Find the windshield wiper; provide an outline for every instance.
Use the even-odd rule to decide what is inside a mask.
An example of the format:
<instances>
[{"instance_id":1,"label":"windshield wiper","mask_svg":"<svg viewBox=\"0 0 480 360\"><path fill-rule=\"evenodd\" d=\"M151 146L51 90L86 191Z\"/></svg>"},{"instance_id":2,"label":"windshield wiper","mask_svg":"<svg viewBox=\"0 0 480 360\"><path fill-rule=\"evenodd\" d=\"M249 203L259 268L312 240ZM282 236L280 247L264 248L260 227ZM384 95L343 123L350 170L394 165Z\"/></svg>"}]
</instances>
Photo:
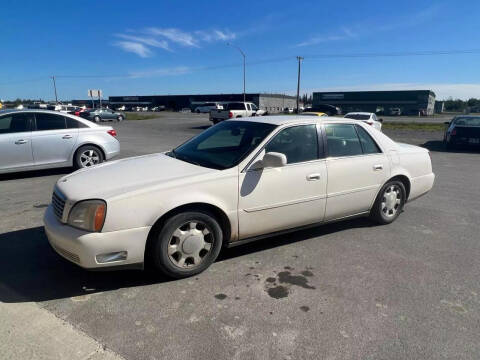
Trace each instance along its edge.
<instances>
[{"instance_id":1,"label":"windshield wiper","mask_svg":"<svg viewBox=\"0 0 480 360\"><path fill-rule=\"evenodd\" d=\"M185 162L193 164L198 166L202 166L201 164L189 158L174 152L173 150L173 154L175 158Z\"/></svg>"}]
</instances>

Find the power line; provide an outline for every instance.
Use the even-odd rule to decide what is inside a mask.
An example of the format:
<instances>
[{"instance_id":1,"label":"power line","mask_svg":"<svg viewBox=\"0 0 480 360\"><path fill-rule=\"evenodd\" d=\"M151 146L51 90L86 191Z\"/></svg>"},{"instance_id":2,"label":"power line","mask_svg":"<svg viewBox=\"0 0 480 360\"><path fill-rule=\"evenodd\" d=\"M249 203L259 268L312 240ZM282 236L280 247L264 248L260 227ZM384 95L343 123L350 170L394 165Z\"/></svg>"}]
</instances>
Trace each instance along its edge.
<instances>
[{"instance_id":1,"label":"power line","mask_svg":"<svg viewBox=\"0 0 480 360\"><path fill-rule=\"evenodd\" d=\"M471 54L480 54L480 49L460 49L458 50L438 50L416 51L392 52L376 52L354 53L320 54L311 54L303 55L304 61L319 59L348 58L368 58L391 57L404 57L456 55ZM64 75L56 75L56 79L66 79L70 78L85 79L93 78L116 79L128 79L143 78L145 77L133 74L82 74L66 74ZM272 58L262 59L246 62L248 66L295 61L297 56L285 56ZM238 67L239 63L231 64L222 64L210 66L193 67L188 69L186 73L215 70ZM0 83L0 86L6 85L40 81L45 80L50 77L46 76L45 77L19 80Z\"/></svg>"}]
</instances>

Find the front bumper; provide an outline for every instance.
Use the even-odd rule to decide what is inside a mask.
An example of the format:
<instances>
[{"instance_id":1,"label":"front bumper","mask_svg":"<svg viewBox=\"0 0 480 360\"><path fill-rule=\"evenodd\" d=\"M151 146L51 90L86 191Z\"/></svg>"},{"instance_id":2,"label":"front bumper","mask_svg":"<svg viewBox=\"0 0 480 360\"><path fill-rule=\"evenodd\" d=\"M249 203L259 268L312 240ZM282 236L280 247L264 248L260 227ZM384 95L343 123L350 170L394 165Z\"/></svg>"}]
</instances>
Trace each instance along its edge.
<instances>
[{"instance_id":1,"label":"front bumper","mask_svg":"<svg viewBox=\"0 0 480 360\"><path fill-rule=\"evenodd\" d=\"M59 221L53 212L51 204L45 212L44 219L45 232L49 242L53 249L60 255L70 261L84 268L93 269L121 266L122 267L134 264L140 264L144 262L145 245L151 226L145 227L101 233L95 233L83 231L64 224ZM125 260L121 260L102 263L98 262L96 256L98 255L118 252L127 251L127 256Z\"/></svg>"}]
</instances>

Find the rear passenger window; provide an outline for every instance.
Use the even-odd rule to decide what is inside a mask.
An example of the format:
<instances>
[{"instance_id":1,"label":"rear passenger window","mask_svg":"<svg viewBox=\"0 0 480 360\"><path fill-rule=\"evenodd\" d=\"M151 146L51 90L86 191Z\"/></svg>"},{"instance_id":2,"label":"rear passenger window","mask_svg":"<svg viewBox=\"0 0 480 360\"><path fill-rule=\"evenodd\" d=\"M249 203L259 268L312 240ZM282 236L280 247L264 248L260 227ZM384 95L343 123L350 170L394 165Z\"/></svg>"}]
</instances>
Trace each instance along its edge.
<instances>
[{"instance_id":1,"label":"rear passenger window","mask_svg":"<svg viewBox=\"0 0 480 360\"><path fill-rule=\"evenodd\" d=\"M357 125L356 127L358 135L360 139L361 145L364 153L367 154L381 153L380 149L376 143L368 133L362 127Z\"/></svg>"},{"instance_id":2,"label":"rear passenger window","mask_svg":"<svg viewBox=\"0 0 480 360\"><path fill-rule=\"evenodd\" d=\"M319 158L318 149L318 141L316 125L304 125L300 126L296 126L287 128L281 131L269 142L265 148L265 152L278 152L286 155L288 164L303 162L314 160Z\"/></svg>"},{"instance_id":3,"label":"rear passenger window","mask_svg":"<svg viewBox=\"0 0 480 360\"><path fill-rule=\"evenodd\" d=\"M327 124L325 127L327 138L328 157L338 157L362 155L363 153L361 145L354 126L350 124Z\"/></svg>"},{"instance_id":4,"label":"rear passenger window","mask_svg":"<svg viewBox=\"0 0 480 360\"><path fill-rule=\"evenodd\" d=\"M46 113L35 113L36 121L36 129L39 131L45 130L49 130L66 129L66 122L64 117L59 115Z\"/></svg>"}]
</instances>

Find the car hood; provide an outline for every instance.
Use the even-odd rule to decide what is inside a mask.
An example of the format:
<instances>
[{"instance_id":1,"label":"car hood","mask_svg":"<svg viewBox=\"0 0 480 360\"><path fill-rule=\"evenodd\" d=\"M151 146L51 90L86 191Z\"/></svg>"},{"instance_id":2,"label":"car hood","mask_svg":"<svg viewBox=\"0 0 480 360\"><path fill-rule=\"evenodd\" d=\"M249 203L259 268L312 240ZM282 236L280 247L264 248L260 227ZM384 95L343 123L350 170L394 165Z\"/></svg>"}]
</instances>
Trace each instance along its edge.
<instances>
[{"instance_id":1,"label":"car hood","mask_svg":"<svg viewBox=\"0 0 480 360\"><path fill-rule=\"evenodd\" d=\"M207 168L195 165L170 157L161 153L123 159L111 162L107 162L91 168L79 170L71 174L65 176L58 180L56 188L70 200L75 201L87 199L107 199L112 197L155 186L167 185L173 181L187 179L204 174L207 174L220 171L213 169Z\"/></svg>"}]
</instances>

